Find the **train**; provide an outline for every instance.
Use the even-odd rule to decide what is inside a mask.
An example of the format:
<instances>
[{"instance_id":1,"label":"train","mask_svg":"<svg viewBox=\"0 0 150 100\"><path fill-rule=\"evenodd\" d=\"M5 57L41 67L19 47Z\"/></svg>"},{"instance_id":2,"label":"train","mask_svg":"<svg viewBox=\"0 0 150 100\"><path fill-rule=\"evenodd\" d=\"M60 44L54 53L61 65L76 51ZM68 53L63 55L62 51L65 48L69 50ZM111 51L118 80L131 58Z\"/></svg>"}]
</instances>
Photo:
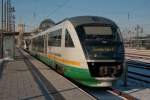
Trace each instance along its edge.
<instances>
[{"instance_id":1,"label":"train","mask_svg":"<svg viewBox=\"0 0 150 100\"><path fill-rule=\"evenodd\" d=\"M78 16L74 17L68 18L56 24L52 27L29 38L30 42L28 46L28 51L42 61L50 66L50 67L66 77L79 83L86 86L93 87L110 87L114 85L117 81L118 80L125 76L126 66L124 66L124 46L123 41L119 27L111 20L107 18L98 16Z\"/></svg>"}]
</instances>

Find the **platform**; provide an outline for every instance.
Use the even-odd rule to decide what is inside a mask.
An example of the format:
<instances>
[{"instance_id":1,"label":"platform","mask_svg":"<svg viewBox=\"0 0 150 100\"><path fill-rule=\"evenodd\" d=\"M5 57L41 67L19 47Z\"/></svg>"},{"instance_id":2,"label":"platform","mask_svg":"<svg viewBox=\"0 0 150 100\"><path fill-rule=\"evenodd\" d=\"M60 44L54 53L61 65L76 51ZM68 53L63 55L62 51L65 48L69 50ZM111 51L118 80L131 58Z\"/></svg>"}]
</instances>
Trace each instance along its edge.
<instances>
[{"instance_id":1,"label":"platform","mask_svg":"<svg viewBox=\"0 0 150 100\"><path fill-rule=\"evenodd\" d=\"M30 71L26 65L22 56L16 50L15 55L15 60L13 61L5 61L3 65L1 66L0 67L0 100L32 100L45 100L45 98L40 89L38 85L34 79Z\"/></svg>"},{"instance_id":2,"label":"platform","mask_svg":"<svg viewBox=\"0 0 150 100\"><path fill-rule=\"evenodd\" d=\"M22 51L23 53L26 57L35 67L35 69L43 79L45 84L47 84L48 88L48 91L49 89L51 95L57 100L93 100L96 98L94 98L82 90L77 86L62 76L55 72L55 71L48 67L44 64L40 62L28 54L26 52Z\"/></svg>"},{"instance_id":3,"label":"platform","mask_svg":"<svg viewBox=\"0 0 150 100\"><path fill-rule=\"evenodd\" d=\"M68 80L62 76L57 73L53 70L42 63L22 50L21 49L21 53L17 48L15 51L15 59L14 61L10 61L4 62L3 66L0 66L1 67L0 74L0 100L52 100L94 100L95 98L91 96L78 87ZM39 77L41 82L39 82L39 79L35 78L37 76L34 76L34 71ZM42 86L44 83L44 89L43 86ZM29 67L30 66L31 66L33 67Z\"/></svg>"}]
</instances>

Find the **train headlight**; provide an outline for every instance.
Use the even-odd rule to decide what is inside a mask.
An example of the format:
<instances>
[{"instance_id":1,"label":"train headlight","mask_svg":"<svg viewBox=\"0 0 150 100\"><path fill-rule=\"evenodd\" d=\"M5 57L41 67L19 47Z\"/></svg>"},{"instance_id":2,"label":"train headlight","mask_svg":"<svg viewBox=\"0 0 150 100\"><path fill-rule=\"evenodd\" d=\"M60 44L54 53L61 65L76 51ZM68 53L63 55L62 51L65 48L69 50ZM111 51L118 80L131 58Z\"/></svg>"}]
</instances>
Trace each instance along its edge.
<instances>
[{"instance_id":1,"label":"train headlight","mask_svg":"<svg viewBox=\"0 0 150 100\"><path fill-rule=\"evenodd\" d=\"M103 66L99 67L99 75L102 77L107 76L108 72L108 67L106 66Z\"/></svg>"},{"instance_id":2,"label":"train headlight","mask_svg":"<svg viewBox=\"0 0 150 100\"><path fill-rule=\"evenodd\" d=\"M92 62L91 65L94 66L94 62Z\"/></svg>"}]
</instances>

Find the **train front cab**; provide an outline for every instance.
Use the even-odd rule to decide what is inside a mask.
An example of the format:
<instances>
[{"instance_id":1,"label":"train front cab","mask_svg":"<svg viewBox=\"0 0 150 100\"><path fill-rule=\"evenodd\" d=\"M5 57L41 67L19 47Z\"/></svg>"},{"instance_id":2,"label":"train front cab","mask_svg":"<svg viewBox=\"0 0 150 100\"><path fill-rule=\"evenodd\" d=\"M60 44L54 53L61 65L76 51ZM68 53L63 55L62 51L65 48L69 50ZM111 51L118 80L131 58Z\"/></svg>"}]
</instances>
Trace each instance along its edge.
<instances>
[{"instance_id":1,"label":"train front cab","mask_svg":"<svg viewBox=\"0 0 150 100\"><path fill-rule=\"evenodd\" d=\"M116 82L115 81L123 75L125 67L123 66L124 64L124 48L122 38L119 29L116 25L108 24L97 24L90 23L82 25L77 26L75 27L70 23L66 29L71 33L70 35L72 39L76 49L73 49L73 48L68 51L64 49L66 53L73 53L70 55L75 55L71 57L67 56L68 59L72 59L80 62L80 64L78 68L70 69L70 72L67 72L69 67L66 67L66 76L70 77L83 84L88 86L97 87L109 87L113 85L111 84Z\"/></svg>"}]
</instances>

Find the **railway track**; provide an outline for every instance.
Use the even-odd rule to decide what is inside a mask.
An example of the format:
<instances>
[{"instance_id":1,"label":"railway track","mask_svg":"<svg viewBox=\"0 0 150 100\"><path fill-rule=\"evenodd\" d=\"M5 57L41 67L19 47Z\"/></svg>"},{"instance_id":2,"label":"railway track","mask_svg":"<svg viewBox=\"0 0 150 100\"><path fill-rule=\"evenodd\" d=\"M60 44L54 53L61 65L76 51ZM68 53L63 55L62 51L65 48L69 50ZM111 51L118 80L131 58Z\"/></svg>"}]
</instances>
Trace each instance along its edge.
<instances>
[{"instance_id":1,"label":"railway track","mask_svg":"<svg viewBox=\"0 0 150 100\"><path fill-rule=\"evenodd\" d=\"M136 100L136 98L132 96L117 89L113 88L95 88L81 87L82 89L88 93L93 96L98 100Z\"/></svg>"},{"instance_id":2,"label":"railway track","mask_svg":"<svg viewBox=\"0 0 150 100\"><path fill-rule=\"evenodd\" d=\"M127 62L128 70L128 78L136 80L142 82L150 84L150 71L149 73L150 67L150 63L138 62L140 61L137 62L132 60L128 60Z\"/></svg>"},{"instance_id":3,"label":"railway track","mask_svg":"<svg viewBox=\"0 0 150 100\"><path fill-rule=\"evenodd\" d=\"M127 65L131 67L134 67L144 69L150 70L150 63L146 63L141 61L127 60Z\"/></svg>"},{"instance_id":4,"label":"railway track","mask_svg":"<svg viewBox=\"0 0 150 100\"><path fill-rule=\"evenodd\" d=\"M125 53L125 56L130 57L136 58L140 58L148 60L150 60L150 55L142 54L138 54L134 53L136 54L130 53Z\"/></svg>"}]
</instances>

